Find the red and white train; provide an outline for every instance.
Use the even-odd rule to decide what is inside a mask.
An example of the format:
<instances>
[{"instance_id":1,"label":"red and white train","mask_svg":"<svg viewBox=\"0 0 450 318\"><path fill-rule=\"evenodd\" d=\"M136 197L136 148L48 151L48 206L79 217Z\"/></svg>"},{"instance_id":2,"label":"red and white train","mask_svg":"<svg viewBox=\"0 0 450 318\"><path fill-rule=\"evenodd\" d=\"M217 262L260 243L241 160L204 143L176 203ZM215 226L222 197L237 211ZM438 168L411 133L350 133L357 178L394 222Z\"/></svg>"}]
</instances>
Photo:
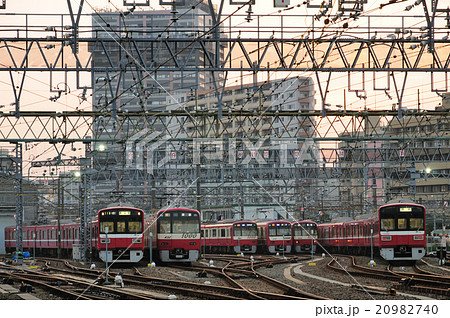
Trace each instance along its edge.
<instances>
[{"instance_id":1,"label":"red and white train","mask_svg":"<svg viewBox=\"0 0 450 318\"><path fill-rule=\"evenodd\" d=\"M58 227L55 225L38 225L34 226L23 226L23 250L33 251L34 248L37 255L44 255L57 256L58 243L57 234ZM71 256L74 245L79 244L80 230L80 224L73 223L71 224L61 224L61 254L66 257ZM6 253L11 253L16 251L16 227L5 227L5 245ZM97 250L97 239L94 235L92 242L93 249ZM99 233L96 221L93 225L93 233Z\"/></svg>"},{"instance_id":2,"label":"red and white train","mask_svg":"<svg viewBox=\"0 0 450 318\"><path fill-rule=\"evenodd\" d=\"M144 211L140 209L132 208L115 207L113 208L107 208L103 209L98 212L98 222L99 228L97 246L98 257L104 262L109 261L137 263L144 257L144 239L143 235ZM93 222L95 230L97 227L97 222Z\"/></svg>"},{"instance_id":3,"label":"red and white train","mask_svg":"<svg viewBox=\"0 0 450 318\"><path fill-rule=\"evenodd\" d=\"M204 224L201 226L202 238L202 242L205 252L212 253L218 252L225 253L240 253L244 252L249 253L256 253L257 245L257 224L253 221L246 221L242 220L240 221L226 220L211 224Z\"/></svg>"},{"instance_id":4,"label":"red and white train","mask_svg":"<svg viewBox=\"0 0 450 318\"><path fill-rule=\"evenodd\" d=\"M292 248L293 252L301 253L304 252L309 252L316 253L317 239L318 238L317 231L317 223L313 221L303 220L304 221L299 221L292 223Z\"/></svg>"},{"instance_id":5,"label":"red and white train","mask_svg":"<svg viewBox=\"0 0 450 318\"><path fill-rule=\"evenodd\" d=\"M93 257L98 257L104 261L131 262L138 262L143 258L144 252L143 229L144 213L141 209L126 207L113 207L100 210L97 215L97 219L90 224L91 236L90 242L92 249ZM59 228L55 225L23 226L23 246L24 250L32 251L34 248L37 255L47 255L56 257L58 249L58 240L57 233ZM80 223L71 223L69 224L61 224L60 229L61 237L60 242L61 255L64 257L71 257L74 249L80 246ZM5 230L5 245L7 254L16 251L16 227L7 227ZM106 255L106 243L108 243L108 251Z\"/></svg>"},{"instance_id":6,"label":"red and white train","mask_svg":"<svg viewBox=\"0 0 450 318\"><path fill-rule=\"evenodd\" d=\"M257 221L258 237L258 250L261 252L266 252L274 254L282 252L285 253L291 253L292 237L292 231L291 222L284 220L273 220L271 221Z\"/></svg>"},{"instance_id":7,"label":"red and white train","mask_svg":"<svg viewBox=\"0 0 450 318\"><path fill-rule=\"evenodd\" d=\"M426 237L425 226L426 216L425 206L413 203L403 203L399 202L385 205L380 207L376 216L367 219L329 224L322 224L318 225L318 239L323 248L331 252L360 254L364 253L369 254L372 246L375 252L379 252L380 256L389 261L397 261L418 260L425 256L426 248Z\"/></svg>"},{"instance_id":8,"label":"red and white train","mask_svg":"<svg viewBox=\"0 0 450 318\"><path fill-rule=\"evenodd\" d=\"M144 251L149 254L150 242L150 233L152 233L152 247L162 262L191 262L198 259L200 252L200 215L198 211L189 209L168 209L159 211L156 216L151 216L144 219L144 210L128 207L111 207L99 211L97 219L90 224L92 232L91 241L93 257L99 257L102 261L136 263L143 259ZM34 247L37 255L45 255L56 256L58 248L57 225L42 225L40 226L24 226L23 231L23 249L32 251ZM80 223L75 223L61 225L61 254L65 257L70 257L80 240ZM16 227L6 227L5 232L5 245L7 254L16 251Z\"/></svg>"},{"instance_id":9,"label":"red and white train","mask_svg":"<svg viewBox=\"0 0 450 318\"><path fill-rule=\"evenodd\" d=\"M150 245L150 237L152 241L152 248L158 252L159 259L163 262L191 262L195 261L199 258L201 246L200 237L200 213L196 210L184 208L173 208L169 209L164 209L157 212L156 216L150 217L145 220L145 225L146 229L144 233L145 245L148 249Z\"/></svg>"}]
</instances>

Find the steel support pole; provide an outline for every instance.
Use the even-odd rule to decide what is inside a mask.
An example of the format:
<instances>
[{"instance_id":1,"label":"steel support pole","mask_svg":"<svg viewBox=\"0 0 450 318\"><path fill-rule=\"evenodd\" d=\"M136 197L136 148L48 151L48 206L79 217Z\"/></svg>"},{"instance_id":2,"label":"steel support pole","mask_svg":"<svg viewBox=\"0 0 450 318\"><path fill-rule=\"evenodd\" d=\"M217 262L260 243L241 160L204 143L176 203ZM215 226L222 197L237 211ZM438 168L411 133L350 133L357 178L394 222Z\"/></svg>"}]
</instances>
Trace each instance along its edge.
<instances>
[{"instance_id":1,"label":"steel support pole","mask_svg":"<svg viewBox=\"0 0 450 318\"><path fill-rule=\"evenodd\" d=\"M23 256L23 226L24 218L23 195L23 189L22 166L22 144L17 142L16 147L16 152L14 160L15 166L15 183L16 205L16 254L21 253ZM21 264L23 261L23 257L16 256L17 262Z\"/></svg>"}]
</instances>

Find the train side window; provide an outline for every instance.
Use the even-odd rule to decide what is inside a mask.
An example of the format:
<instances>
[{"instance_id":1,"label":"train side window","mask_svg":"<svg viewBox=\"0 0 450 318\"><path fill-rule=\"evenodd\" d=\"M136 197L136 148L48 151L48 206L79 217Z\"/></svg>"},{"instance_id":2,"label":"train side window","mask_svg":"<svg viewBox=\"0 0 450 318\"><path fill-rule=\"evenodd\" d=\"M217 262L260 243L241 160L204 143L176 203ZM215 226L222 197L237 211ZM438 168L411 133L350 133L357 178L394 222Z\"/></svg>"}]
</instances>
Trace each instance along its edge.
<instances>
[{"instance_id":1,"label":"train side window","mask_svg":"<svg viewBox=\"0 0 450 318\"><path fill-rule=\"evenodd\" d=\"M226 229L221 229L221 237L226 237L225 230Z\"/></svg>"},{"instance_id":2,"label":"train side window","mask_svg":"<svg viewBox=\"0 0 450 318\"><path fill-rule=\"evenodd\" d=\"M208 238L209 236L209 230L205 230L205 237Z\"/></svg>"},{"instance_id":3,"label":"train side window","mask_svg":"<svg viewBox=\"0 0 450 318\"><path fill-rule=\"evenodd\" d=\"M217 235L217 231L218 230L214 229L212 231L212 237L216 237Z\"/></svg>"}]
</instances>

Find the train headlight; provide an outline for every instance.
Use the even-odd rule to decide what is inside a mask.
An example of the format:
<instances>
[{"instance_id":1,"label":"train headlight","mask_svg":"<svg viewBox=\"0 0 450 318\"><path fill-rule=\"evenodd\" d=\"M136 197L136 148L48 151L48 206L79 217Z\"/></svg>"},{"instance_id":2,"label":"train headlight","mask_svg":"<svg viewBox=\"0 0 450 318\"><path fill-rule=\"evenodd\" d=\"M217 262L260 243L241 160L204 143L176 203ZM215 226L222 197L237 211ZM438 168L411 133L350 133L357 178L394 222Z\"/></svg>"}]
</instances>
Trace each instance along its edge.
<instances>
[{"instance_id":1,"label":"train headlight","mask_svg":"<svg viewBox=\"0 0 450 318\"><path fill-rule=\"evenodd\" d=\"M189 245L196 245L196 242L190 242Z\"/></svg>"},{"instance_id":2,"label":"train headlight","mask_svg":"<svg viewBox=\"0 0 450 318\"><path fill-rule=\"evenodd\" d=\"M381 236L381 241L391 241L392 240L392 236Z\"/></svg>"},{"instance_id":3,"label":"train headlight","mask_svg":"<svg viewBox=\"0 0 450 318\"><path fill-rule=\"evenodd\" d=\"M424 236L415 236L414 235L413 240L424 240Z\"/></svg>"}]
</instances>

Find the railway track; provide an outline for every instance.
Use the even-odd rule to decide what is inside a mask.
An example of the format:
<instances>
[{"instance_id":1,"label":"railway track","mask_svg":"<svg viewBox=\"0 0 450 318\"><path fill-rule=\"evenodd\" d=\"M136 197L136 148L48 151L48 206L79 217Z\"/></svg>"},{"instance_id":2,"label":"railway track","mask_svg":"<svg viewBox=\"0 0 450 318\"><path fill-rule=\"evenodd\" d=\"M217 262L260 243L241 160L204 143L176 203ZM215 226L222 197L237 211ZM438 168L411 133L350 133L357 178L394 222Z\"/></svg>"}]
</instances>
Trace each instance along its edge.
<instances>
[{"instance_id":1,"label":"railway track","mask_svg":"<svg viewBox=\"0 0 450 318\"><path fill-rule=\"evenodd\" d=\"M325 300L326 298L302 291L292 286L257 272L256 268L263 266L270 266L297 261L297 257L283 258L269 257L258 257L251 260L245 260L241 257L227 256L219 256L215 255L207 258L223 261L227 263L223 267L197 266L186 267L170 266L174 268L180 268L194 270L200 272L207 272L222 278L232 287L237 288L246 292L249 299L263 299L290 300L294 299L298 300L315 299ZM256 286L258 289L273 290L273 292L269 292L256 290ZM250 281L250 284L243 284L244 279ZM266 286L261 286L262 283ZM245 285L252 285L248 287Z\"/></svg>"},{"instance_id":2,"label":"railway track","mask_svg":"<svg viewBox=\"0 0 450 318\"><path fill-rule=\"evenodd\" d=\"M395 270L394 265L388 265L386 269L376 269L356 264L354 256L338 256L341 257L347 257L351 259L351 269L343 269L336 265L336 259L334 258L326 265L330 268L356 276L362 276L392 281L394 284L392 287L399 290L408 290L415 291L426 294L433 294L450 296L450 276L441 275L420 269L416 264L411 267L413 272L402 270Z\"/></svg>"},{"instance_id":3,"label":"railway track","mask_svg":"<svg viewBox=\"0 0 450 318\"><path fill-rule=\"evenodd\" d=\"M133 286L141 288L144 290L155 290L193 297L200 299L214 299L235 300L246 299L244 298L233 295L238 294L237 291L231 291L221 288L221 286L214 286L188 282L146 276L139 272L139 270L135 268L135 275L125 274L125 273L121 275L123 281L126 286ZM50 270L62 272L69 274L76 274L86 276L93 281L105 273L100 270L93 270L75 266L64 260L64 265L70 270L65 270L60 268L47 266ZM113 281L118 272L110 271L109 273L108 280ZM168 299L168 297L157 297L154 299L164 300Z\"/></svg>"},{"instance_id":4,"label":"railway track","mask_svg":"<svg viewBox=\"0 0 450 318\"><path fill-rule=\"evenodd\" d=\"M119 299L134 300L147 300L156 298L137 293L106 286L99 285L86 281L69 277L64 277L46 272L35 271L8 265L2 265L0 268L7 271L0 271L0 276L9 280L17 284L24 282L34 287L38 287L45 290L50 293L65 299L73 300L77 299L86 300L115 300Z\"/></svg>"}]
</instances>

